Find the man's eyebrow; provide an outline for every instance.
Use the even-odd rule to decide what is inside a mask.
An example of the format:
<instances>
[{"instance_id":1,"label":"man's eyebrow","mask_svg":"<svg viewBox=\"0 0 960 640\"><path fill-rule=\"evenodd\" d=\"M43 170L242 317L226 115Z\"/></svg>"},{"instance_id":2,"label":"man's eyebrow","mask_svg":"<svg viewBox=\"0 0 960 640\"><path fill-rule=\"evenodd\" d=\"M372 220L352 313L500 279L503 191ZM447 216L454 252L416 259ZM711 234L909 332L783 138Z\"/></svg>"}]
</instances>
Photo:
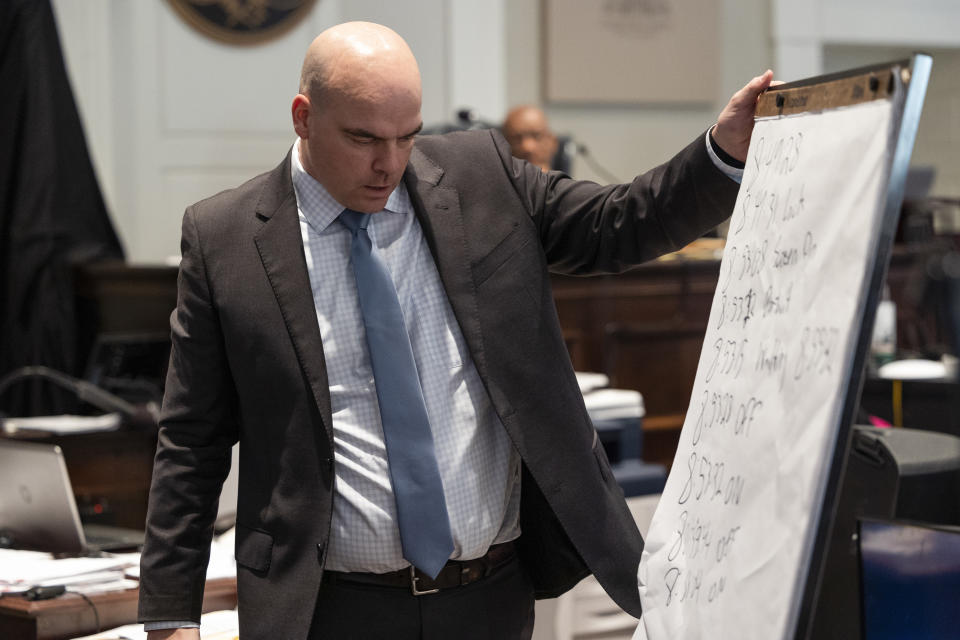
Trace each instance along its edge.
<instances>
[{"instance_id":1,"label":"man's eyebrow","mask_svg":"<svg viewBox=\"0 0 960 640\"><path fill-rule=\"evenodd\" d=\"M421 122L414 130L407 134L399 137L404 138L408 138L413 137L418 134L420 133L420 132L423 128L423 123Z\"/></svg>"},{"instance_id":2,"label":"man's eyebrow","mask_svg":"<svg viewBox=\"0 0 960 640\"><path fill-rule=\"evenodd\" d=\"M361 128L345 128L344 132L351 136L370 139L376 141L384 140L384 138L366 130ZM421 122L414 130L406 134L399 136L400 139L410 138L418 134L423 129L423 123Z\"/></svg>"},{"instance_id":3,"label":"man's eyebrow","mask_svg":"<svg viewBox=\"0 0 960 640\"><path fill-rule=\"evenodd\" d=\"M349 135L356 137L367 138L375 140L381 140L382 138L370 132L363 129L355 128L344 128L343 131Z\"/></svg>"}]
</instances>

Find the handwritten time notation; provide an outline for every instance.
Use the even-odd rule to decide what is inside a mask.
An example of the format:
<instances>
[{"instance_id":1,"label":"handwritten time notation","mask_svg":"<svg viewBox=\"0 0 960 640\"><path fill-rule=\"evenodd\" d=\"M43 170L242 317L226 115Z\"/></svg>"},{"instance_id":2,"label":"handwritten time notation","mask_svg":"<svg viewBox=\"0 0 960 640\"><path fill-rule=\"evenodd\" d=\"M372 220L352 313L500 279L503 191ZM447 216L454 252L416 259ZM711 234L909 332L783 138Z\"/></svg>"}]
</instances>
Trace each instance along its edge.
<instances>
[{"instance_id":1,"label":"handwritten time notation","mask_svg":"<svg viewBox=\"0 0 960 640\"><path fill-rule=\"evenodd\" d=\"M802 131L782 131L777 135L759 135L751 152L752 169L742 187L733 216L711 317L710 331L705 342L698 374L703 380L691 401L685 431L691 445L684 459L676 460L672 473L681 477L679 493L671 496L681 510L670 537L662 579L666 607L685 602L707 605L720 601L728 591L728 573L723 567L743 538L744 523L735 515L746 495L760 491L769 478L756 475L736 457L737 445L761 437L779 417L771 414L771 405L784 406L786 389L793 393L807 380L830 373L837 355L840 328L826 321L807 326L796 323L803 315L802 292L819 251L817 216L811 210L803 167L809 139ZM725 514L721 519L714 516L718 509Z\"/></svg>"},{"instance_id":2,"label":"handwritten time notation","mask_svg":"<svg viewBox=\"0 0 960 640\"><path fill-rule=\"evenodd\" d=\"M757 119L734 211L692 393L671 472L649 529L637 577L644 616L634 637L640 640L690 639L755 640L790 637L807 570L855 356L873 264L886 197L894 108L888 99L870 103Z\"/></svg>"}]
</instances>

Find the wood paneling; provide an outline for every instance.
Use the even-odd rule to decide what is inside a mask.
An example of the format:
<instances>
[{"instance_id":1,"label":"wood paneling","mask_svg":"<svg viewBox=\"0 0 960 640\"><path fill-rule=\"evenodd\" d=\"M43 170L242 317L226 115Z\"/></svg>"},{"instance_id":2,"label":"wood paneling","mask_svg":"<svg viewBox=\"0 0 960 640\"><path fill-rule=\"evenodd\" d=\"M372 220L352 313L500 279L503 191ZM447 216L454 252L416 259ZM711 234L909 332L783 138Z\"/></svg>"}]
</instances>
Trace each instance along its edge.
<instances>
[{"instance_id":1,"label":"wood paneling","mask_svg":"<svg viewBox=\"0 0 960 640\"><path fill-rule=\"evenodd\" d=\"M591 278L553 276L552 281L558 313L574 366L579 371L603 372L609 376L614 387L638 390L643 394L645 405L643 459L671 466L693 384L719 273L720 260L680 258L647 264L624 274ZM894 251L887 279L898 311L898 345L901 349L919 350L942 339L942 334L923 299L925 252L900 249Z\"/></svg>"},{"instance_id":2,"label":"wood paneling","mask_svg":"<svg viewBox=\"0 0 960 640\"><path fill-rule=\"evenodd\" d=\"M671 466L693 383L719 272L719 261L679 259L648 264L625 274L593 278L553 277L554 295L564 335L577 336L576 349L571 349L571 358L577 370L603 372L609 376L613 387L640 390L645 404L643 459Z\"/></svg>"}]
</instances>

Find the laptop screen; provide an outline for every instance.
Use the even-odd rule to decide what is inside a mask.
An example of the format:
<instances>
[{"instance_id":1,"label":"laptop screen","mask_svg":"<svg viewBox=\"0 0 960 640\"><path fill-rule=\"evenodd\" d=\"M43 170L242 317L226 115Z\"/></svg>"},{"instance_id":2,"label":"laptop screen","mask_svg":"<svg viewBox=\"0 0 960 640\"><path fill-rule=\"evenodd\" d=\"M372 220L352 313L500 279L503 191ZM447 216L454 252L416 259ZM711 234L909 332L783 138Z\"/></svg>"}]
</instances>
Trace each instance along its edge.
<instances>
[{"instance_id":1,"label":"laptop screen","mask_svg":"<svg viewBox=\"0 0 960 640\"><path fill-rule=\"evenodd\" d=\"M860 522L860 544L864 640L944 638L956 637L960 626L960 527L941 527L890 521L864 520Z\"/></svg>"},{"instance_id":2,"label":"laptop screen","mask_svg":"<svg viewBox=\"0 0 960 640\"><path fill-rule=\"evenodd\" d=\"M79 553L85 550L86 544L69 478L60 448L56 445L24 442L0 437L0 546L64 553Z\"/></svg>"}]
</instances>

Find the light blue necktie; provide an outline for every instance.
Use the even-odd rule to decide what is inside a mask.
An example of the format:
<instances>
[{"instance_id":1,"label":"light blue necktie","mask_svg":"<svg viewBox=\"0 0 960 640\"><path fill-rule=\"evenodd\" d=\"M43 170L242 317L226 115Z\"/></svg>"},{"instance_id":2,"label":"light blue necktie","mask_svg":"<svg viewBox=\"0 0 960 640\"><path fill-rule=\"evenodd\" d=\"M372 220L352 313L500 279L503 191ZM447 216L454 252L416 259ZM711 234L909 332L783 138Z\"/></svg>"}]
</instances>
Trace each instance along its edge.
<instances>
[{"instance_id":1,"label":"light blue necktie","mask_svg":"<svg viewBox=\"0 0 960 640\"><path fill-rule=\"evenodd\" d=\"M397 293L385 263L373 251L367 228L371 215L345 209L339 218L352 232L351 256L374 376L397 511L403 555L415 567L435 578L448 559L454 547L433 440L412 348L407 334Z\"/></svg>"}]
</instances>

